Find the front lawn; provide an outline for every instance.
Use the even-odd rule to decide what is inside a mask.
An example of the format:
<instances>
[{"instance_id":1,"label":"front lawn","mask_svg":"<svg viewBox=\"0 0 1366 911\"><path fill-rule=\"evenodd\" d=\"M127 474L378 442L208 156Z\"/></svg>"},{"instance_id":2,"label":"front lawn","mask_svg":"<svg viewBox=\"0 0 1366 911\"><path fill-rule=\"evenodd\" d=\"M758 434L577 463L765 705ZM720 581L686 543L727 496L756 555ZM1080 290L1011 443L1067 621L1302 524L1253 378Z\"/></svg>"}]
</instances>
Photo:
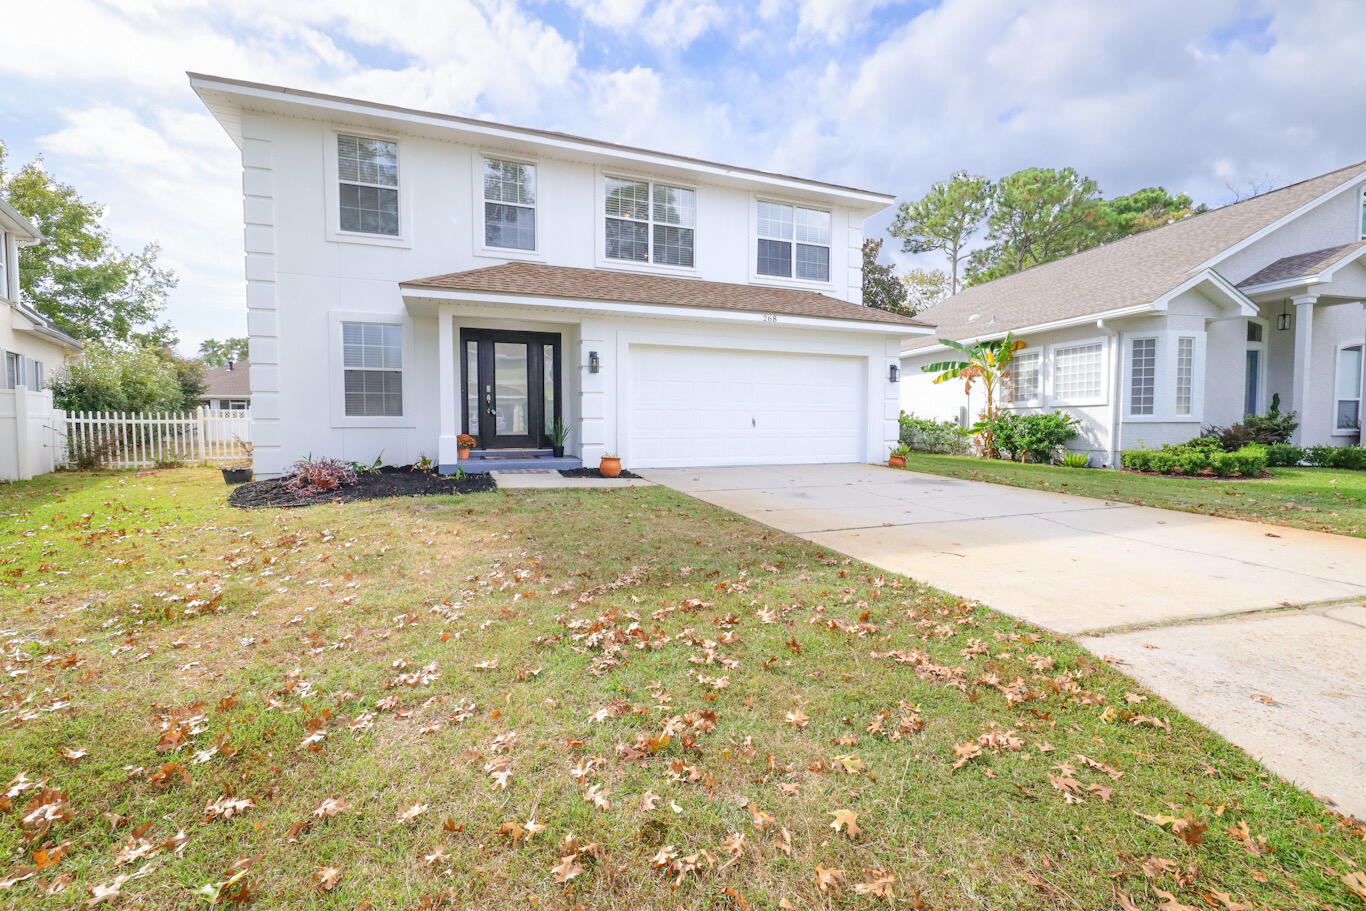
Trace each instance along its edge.
<instances>
[{"instance_id":1,"label":"front lawn","mask_svg":"<svg viewBox=\"0 0 1366 911\"><path fill-rule=\"evenodd\" d=\"M1148 475L1104 469L1069 469L1051 465L1019 463L962 456L912 453L906 463L909 470L1021 487L1056 491L1114 501L1271 523L1366 538L1366 472L1315 468L1271 468L1269 478L1246 480L1223 480Z\"/></svg>"},{"instance_id":2,"label":"front lawn","mask_svg":"<svg viewBox=\"0 0 1366 911\"><path fill-rule=\"evenodd\" d=\"M58 475L0 487L0 625L5 672L0 697L0 906L187 908L234 901L262 908L1005 908L1018 909L1361 908L1366 889L1366 826L1338 817L1074 644L661 488L503 492L243 512L226 507L217 474L183 469L153 474Z\"/></svg>"}]
</instances>

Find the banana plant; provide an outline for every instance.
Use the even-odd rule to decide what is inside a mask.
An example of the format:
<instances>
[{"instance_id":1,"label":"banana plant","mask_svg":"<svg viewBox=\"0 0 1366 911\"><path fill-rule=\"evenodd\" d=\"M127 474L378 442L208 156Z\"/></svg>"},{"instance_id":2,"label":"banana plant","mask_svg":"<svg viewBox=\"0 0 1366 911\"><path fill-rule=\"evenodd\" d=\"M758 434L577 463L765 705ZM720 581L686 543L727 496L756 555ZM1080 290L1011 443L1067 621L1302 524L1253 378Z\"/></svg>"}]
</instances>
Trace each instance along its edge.
<instances>
[{"instance_id":1,"label":"banana plant","mask_svg":"<svg viewBox=\"0 0 1366 911\"><path fill-rule=\"evenodd\" d=\"M940 339L940 343L959 354L960 358L932 363L922 366L922 372L934 374L933 382L937 384L956 379L963 379L965 395L970 395L974 384L980 380L984 386L985 406L974 431L978 433L983 454L990 458L1000 457L994 436L993 424L998 412L995 400L996 391L1010 382L1010 368L1015 352L1025 347L1025 342L1013 339L1008 332L1001 340L982 341L969 345L946 339Z\"/></svg>"}]
</instances>

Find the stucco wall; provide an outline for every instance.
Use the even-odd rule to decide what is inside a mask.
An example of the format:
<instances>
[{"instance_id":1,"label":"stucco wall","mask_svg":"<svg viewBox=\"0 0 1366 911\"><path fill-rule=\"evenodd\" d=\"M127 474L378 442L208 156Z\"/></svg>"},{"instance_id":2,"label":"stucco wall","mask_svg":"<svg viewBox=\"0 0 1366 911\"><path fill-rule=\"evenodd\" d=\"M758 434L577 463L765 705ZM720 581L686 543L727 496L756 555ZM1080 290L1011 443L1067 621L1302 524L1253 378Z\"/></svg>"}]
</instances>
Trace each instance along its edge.
<instances>
[{"instance_id":1,"label":"stucco wall","mask_svg":"<svg viewBox=\"0 0 1366 911\"><path fill-rule=\"evenodd\" d=\"M1361 206L1360 183L1345 189L1329 200L1241 250L1213 264L1213 268L1235 285L1280 258L1354 242L1360 238L1361 224Z\"/></svg>"}]
</instances>

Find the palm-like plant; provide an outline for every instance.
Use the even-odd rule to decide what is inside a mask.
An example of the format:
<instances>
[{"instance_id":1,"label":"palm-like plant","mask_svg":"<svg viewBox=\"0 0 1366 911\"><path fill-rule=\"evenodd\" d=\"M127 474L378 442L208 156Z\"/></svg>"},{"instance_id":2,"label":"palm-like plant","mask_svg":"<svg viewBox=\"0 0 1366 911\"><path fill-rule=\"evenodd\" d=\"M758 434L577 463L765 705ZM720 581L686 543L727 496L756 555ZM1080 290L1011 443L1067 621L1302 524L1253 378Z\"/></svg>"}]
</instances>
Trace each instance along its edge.
<instances>
[{"instance_id":1,"label":"palm-like plant","mask_svg":"<svg viewBox=\"0 0 1366 911\"><path fill-rule=\"evenodd\" d=\"M943 338L939 342L959 354L958 359L935 362L922 367L923 372L935 374L933 380L936 384L955 379L965 380L964 392L970 395L974 383L981 380L985 395L985 406L976 428L980 438L983 454L992 459L999 456L991 424L998 412L995 402L996 390L1010 381L1010 367L1016 351L1025 347L1025 342L1013 339L1009 332L1001 340L983 341L968 345Z\"/></svg>"}]
</instances>

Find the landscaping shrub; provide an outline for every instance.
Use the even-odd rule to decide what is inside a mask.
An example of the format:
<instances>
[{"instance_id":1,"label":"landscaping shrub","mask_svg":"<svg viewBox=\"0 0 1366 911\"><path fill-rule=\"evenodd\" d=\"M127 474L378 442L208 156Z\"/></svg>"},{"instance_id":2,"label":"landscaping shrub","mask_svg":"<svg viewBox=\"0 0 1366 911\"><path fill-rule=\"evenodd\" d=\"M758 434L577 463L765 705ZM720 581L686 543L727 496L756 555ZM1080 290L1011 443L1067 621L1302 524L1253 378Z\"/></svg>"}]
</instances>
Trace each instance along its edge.
<instances>
[{"instance_id":1,"label":"landscaping shrub","mask_svg":"<svg viewBox=\"0 0 1366 911\"><path fill-rule=\"evenodd\" d=\"M323 458L315 459L311 456L295 463L286 470L283 485L292 492L295 497L304 498L354 484L357 479L357 473L348 464L338 459Z\"/></svg>"},{"instance_id":2,"label":"landscaping shrub","mask_svg":"<svg viewBox=\"0 0 1366 911\"><path fill-rule=\"evenodd\" d=\"M1233 452L1225 452L1208 444L1193 442L1184 444L1170 444L1158 449L1138 449L1125 451L1120 457L1123 467L1133 470L1175 475L1198 475L1209 473L1219 477L1257 477L1265 472L1268 462L1268 449L1258 444L1249 444Z\"/></svg>"},{"instance_id":3,"label":"landscaping shrub","mask_svg":"<svg viewBox=\"0 0 1366 911\"><path fill-rule=\"evenodd\" d=\"M1242 423L1236 423L1226 428L1212 427L1206 429L1204 437L1216 439L1225 451L1233 452L1250 443L1254 443L1268 446L1288 442L1298 425L1295 412L1281 414L1279 395L1274 395L1267 415L1246 414Z\"/></svg>"},{"instance_id":4,"label":"landscaping shrub","mask_svg":"<svg viewBox=\"0 0 1366 911\"><path fill-rule=\"evenodd\" d=\"M1351 470L1366 470L1366 448L1355 444L1344 446L1319 445L1308 447L1304 459L1310 466Z\"/></svg>"},{"instance_id":5,"label":"landscaping shrub","mask_svg":"<svg viewBox=\"0 0 1366 911\"><path fill-rule=\"evenodd\" d=\"M966 454L970 447L972 432L951 421L936 421L929 419L918 418L903 411L900 417L900 442L914 451L947 454Z\"/></svg>"},{"instance_id":6,"label":"landscaping shrub","mask_svg":"<svg viewBox=\"0 0 1366 911\"><path fill-rule=\"evenodd\" d=\"M1061 465L1068 468L1089 468L1090 460L1089 454L1084 452L1067 452L1062 456Z\"/></svg>"},{"instance_id":7,"label":"landscaping shrub","mask_svg":"<svg viewBox=\"0 0 1366 911\"><path fill-rule=\"evenodd\" d=\"M997 447L1014 461L1054 462L1066 444L1077 436L1079 420L1073 416L1060 412L1041 414L1019 414L1012 412L1000 412L993 418L984 419L974 429L978 431L989 428Z\"/></svg>"},{"instance_id":8,"label":"landscaping shrub","mask_svg":"<svg viewBox=\"0 0 1366 911\"><path fill-rule=\"evenodd\" d=\"M1306 454L1304 448L1288 443L1274 443L1267 446L1268 456L1268 465L1272 467L1289 467L1297 465L1306 458Z\"/></svg>"}]
</instances>

